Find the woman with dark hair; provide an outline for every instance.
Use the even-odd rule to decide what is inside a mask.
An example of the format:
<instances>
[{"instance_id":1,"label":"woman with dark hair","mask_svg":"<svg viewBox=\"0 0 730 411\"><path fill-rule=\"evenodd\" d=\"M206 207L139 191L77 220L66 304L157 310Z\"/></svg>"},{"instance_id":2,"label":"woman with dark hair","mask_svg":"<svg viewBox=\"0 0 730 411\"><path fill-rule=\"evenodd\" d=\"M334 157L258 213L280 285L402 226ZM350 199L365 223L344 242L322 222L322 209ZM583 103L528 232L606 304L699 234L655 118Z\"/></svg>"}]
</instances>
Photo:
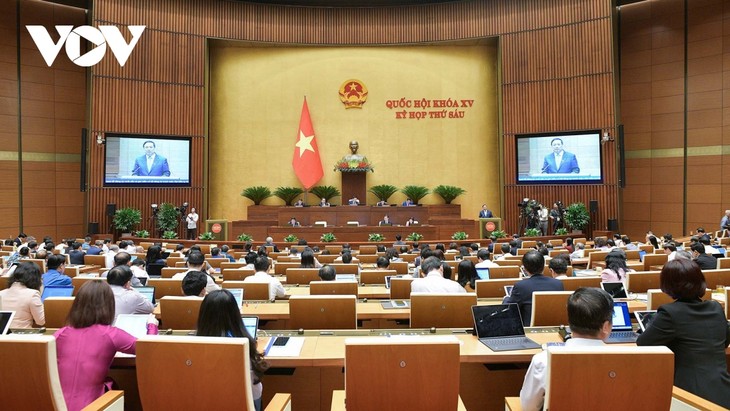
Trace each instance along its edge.
<instances>
[{"instance_id":1,"label":"woman with dark hair","mask_svg":"<svg viewBox=\"0 0 730 411\"><path fill-rule=\"evenodd\" d=\"M68 410L80 410L111 389L112 380L107 377L112 361L117 351L135 355L136 338L126 332L111 325L115 316L115 298L110 286L104 281L90 281L83 285L78 291L67 318L67 325L55 332L59 378ZM148 317L147 334L157 334L157 323L153 316Z\"/></svg>"},{"instance_id":2,"label":"woman with dark hair","mask_svg":"<svg viewBox=\"0 0 730 411\"><path fill-rule=\"evenodd\" d=\"M727 370L726 349L730 343L730 329L720 304L712 300L703 301L702 297L705 293L706 285L705 278L699 266L694 261L683 259L676 259L665 263L660 275L660 286L662 291L674 298L675 302L660 306L654 318L645 331L638 337L637 345L665 345L674 352L674 385L726 408L730 408L730 375Z\"/></svg>"},{"instance_id":3,"label":"woman with dark hair","mask_svg":"<svg viewBox=\"0 0 730 411\"><path fill-rule=\"evenodd\" d=\"M465 259L459 262L458 267L458 277L457 282L462 286L469 292L476 292L476 286L475 282L478 278L477 272L475 266L473 262Z\"/></svg>"},{"instance_id":4,"label":"woman with dark hair","mask_svg":"<svg viewBox=\"0 0 730 411\"><path fill-rule=\"evenodd\" d=\"M308 248L304 248L306 249L302 251L301 256L301 263L300 268L317 268L315 262L314 254L312 250Z\"/></svg>"},{"instance_id":5,"label":"woman with dark hair","mask_svg":"<svg viewBox=\"0 0 730 411\"><path fill-rule=\"evenodd\" d=\"M616 282L621 281L625 283L627 282L627 272L634 271L628 268L626 262L626 254L621 250L615 250L608 253L605 258L606 265L605 269L601 272L601 276L602 282Z\"/></svg>"},{"instance_id":6,"label":"woman with dark hair","mask_svg":"<svg viewBox=\"0 0 730 411\"><path fill-rule=\"evenodd\" d=\"M152 264L162 265L166 266L166 260L162 256L162 247L154 245L148 248L145 260L147 265Z\"/></svg>"},{"instance_id":7,"label":"woman with dark hair","mask_svg":"<svg viewBox=\"0 0 730 411\"><path fill-rule=\"evenodd\" d=\"M462 258L471 255L470 252L469 247L465 246L461 246L459 249L459 254Z\"/></svg>"},{"instance_id":8,"label":"woman with dark hair","mask_svg":"<svg viewBox=\"0 0 730 411\"><path fill-rule=\"evenodd\" d=\"M15 311L15 315L10 327L13 328L32 328L34 323L39 326L45 325L45 318L44 307L41 299L40 290L42 283L41 274L37 265L31 262L21 262L17 266L13 274L8 280L8 288L0 292L1 309L5 311Z\"/></svg>"},{"instance_id":9,"label":"woman with dark hair","mask_svg":"<svg viewBox=\"0 0 730 411\"><path fill-rule=\"evenodd\" d=\"M660 247L657 238L653 235L648 235L647 238L647 242L652 245L655 250L660 249Z\"/></svg>"},{"instance_id":10,"label":"woman with dark hair","mask_svg":"<svg viewBox=\"0 0 730 411\"><path fill-rule=\"evenodd\" d=\"M399 254L395 248L394 247L390 247L386 249L384 257L388 259L389 262L399 262L403 261L399 256Z\"/></svg>"},{"instance_id":11,"label":"woman with dark hair","mask_svg":"<svg viewBox=\"0 0 730 411\"><path fill-rule=\"evenodd\" d=\"M249 339L249 353L252 370L252 392L256 410L261 411L261 399L263 388L261 379L268 366L262 355L257 349L256 341L246 330L243 326L240 310L234 296L226 289L210 292L204 299L200 308L196 335L201 336L245 338Z\"/></svg>"}]
</instances>

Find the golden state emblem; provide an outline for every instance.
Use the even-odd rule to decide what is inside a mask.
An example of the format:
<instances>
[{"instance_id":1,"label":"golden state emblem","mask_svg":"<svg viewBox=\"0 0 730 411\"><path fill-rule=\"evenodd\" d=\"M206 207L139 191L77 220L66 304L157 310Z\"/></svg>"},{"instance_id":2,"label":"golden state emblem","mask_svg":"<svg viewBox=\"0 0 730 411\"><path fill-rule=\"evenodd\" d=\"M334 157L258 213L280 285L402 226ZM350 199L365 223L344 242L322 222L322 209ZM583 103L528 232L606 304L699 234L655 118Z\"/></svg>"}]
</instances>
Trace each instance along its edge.
<instances>
[{"instance_id":1,"label":"golden state emblem","mask_svg":"<svg viewBox=\"0 0 730 411\"><path fill-rule=\"evenodd\" d=\"M365 86L361 81L355 79L351 79L344 82L339 89L339 96L346 109L355 108L362 108L362 105L366 102L368 94L367 88Z\"/></svg>"}]
</instances>

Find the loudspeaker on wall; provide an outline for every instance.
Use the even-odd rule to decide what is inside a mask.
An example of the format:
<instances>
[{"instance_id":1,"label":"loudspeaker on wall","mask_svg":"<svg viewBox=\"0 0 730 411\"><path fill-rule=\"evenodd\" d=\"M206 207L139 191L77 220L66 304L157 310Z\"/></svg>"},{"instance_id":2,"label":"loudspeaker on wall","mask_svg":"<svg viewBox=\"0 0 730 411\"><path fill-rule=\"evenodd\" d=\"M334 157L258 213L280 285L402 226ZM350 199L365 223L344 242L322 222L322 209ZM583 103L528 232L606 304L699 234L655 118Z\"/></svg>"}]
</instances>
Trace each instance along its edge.
<instances>
[{"instance_id":1,"label":"loudspeaker on wall","mask_svg":"<svg viewBox=\"0 0 730 411\"><path fill-rule=\"evenodd\" d=\"M106 215L109 217L113 217L116 212L117 207L115 203L111 203L106 205Z\"/></svg>"},{"instance_id":2,"label":"loudspeaker on wall","mask_svg":"<svg viewBox=\"0 0 730 411\"><path fill-rule=\"evenodd\" d=\"M598 212L598 201L596 200L590 200L590 211L591 213L595 213Z\"/></svg>"}]
</instances>

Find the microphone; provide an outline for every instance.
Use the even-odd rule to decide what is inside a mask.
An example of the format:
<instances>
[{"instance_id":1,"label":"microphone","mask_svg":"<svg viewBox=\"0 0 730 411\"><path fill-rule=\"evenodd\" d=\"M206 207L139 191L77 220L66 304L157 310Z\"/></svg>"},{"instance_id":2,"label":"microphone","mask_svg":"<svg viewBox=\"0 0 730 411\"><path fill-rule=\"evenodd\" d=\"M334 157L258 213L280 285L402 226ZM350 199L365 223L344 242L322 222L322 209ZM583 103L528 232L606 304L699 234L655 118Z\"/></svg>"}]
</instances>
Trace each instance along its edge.
<instances>
[{"instance_id":1,"label":"microphone","mask_svg":"<svg viewBox=\"0 0 730 411\"><path fill-rule=\"evenodd\" d=\"M541 172L542 173L546 173L548 168L549 168L549 164L545 164L542 169Z\"/></svg>"}]
</instances>

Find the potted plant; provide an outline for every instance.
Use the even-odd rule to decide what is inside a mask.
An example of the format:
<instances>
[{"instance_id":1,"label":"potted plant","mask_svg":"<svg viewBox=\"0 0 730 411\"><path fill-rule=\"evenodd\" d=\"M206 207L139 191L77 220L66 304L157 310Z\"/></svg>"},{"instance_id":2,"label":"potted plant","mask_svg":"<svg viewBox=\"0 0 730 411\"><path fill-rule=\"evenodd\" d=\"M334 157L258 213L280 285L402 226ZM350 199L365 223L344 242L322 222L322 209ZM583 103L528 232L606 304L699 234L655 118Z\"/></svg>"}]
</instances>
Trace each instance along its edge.
<instances>
[{"instance_id":1,"label":"potted plant","mask_svg":"<svg viewBox=\"0 0 730 411\"><path fill-rule=\"evenodd\" d=\"M254 205L259 205L266 199L272 196L272 192L268 187L262 186L254 186L245 188L240 195L253 201Z\"/></svg>"},{"instance_id":2,"label":"potted plant","mask_svg":"<svg viewBox=\"0 0 730 411\"><path fill-rule=\"evenodd\" d=\"M382 234L376 233L371 233L370 235L369 233L368 240L370 242L378 242L383 241L386 239L385 238Z\"/></svg>"},{"instance_id":3,"label":"potted plant","mask_svg":"<svg viewBox=\"0 0 730 411\"><path fill-rule=\"evenodd\" d=\"M334 234L330 232L329 233L325 233L321 236L320 241L325 242L332 242L336 241L336 238Z\"/></svg>"},{"instance_id":4,"label":"potted plant","mask_svg":"<svg viewBox=\"0 0 730 411\"><path fill-rule=\"evenodd\" d=\"M423 186L412 185L408 185L399 191L412 200L414 204L418 204L421 199L430 193L429 189Z\"/></svg>"},{"instance_id":5,"label":"potted plant","mask_svg":"<svg viewBox=\"0 0 730 411\"><path fill-rule=\"evenodd\" d=\"M177 239L178 237L178 236L177 232L173 231L164 231L163 235L162 233L162 238L165 239Z\"/></svg>"},{"instance_id":6,"label":"potted plant","mask_svg":"<svg viewBox=\"0 0 730 411\"><path fill-rule=\"evenodd\" d=\"M587 208L584 203L572 203L565 209L564 218L567 224L575 231L581 231L587 226L590 221L590 216Z\"/></svg>"},{"instance_id":7,"label":"potted plant","mask_svg":"<svg viewBox=\"0 0 730 411\"><path fill-rule=\"evenodd\" d=\"M135 236L141 238L149 238L150 236L150 235L149 231L145 230L139 230L135 232Z\"/></svg>"},{"instance_id":8,"label":"potted plant","mask_svg":"<svg viewBox=\"0 0 730 411\"><path fill-rule=\"evenodd\" d=\"M555 235L566 235L568 234L568 230L566 228L562 227L560 228L559 228L555 231Z\"/></svg>"},{"instance_id":9,"label":"potted plant","mask_svg":"<svg viewBox=\"0 0 730 411\"><path fill-rule=\"evenodd\" d=\"M176 231L179 225L180 221L180 210L170 203L163 203L158 207L157 218L157 225L160 231L163 232Z\"/></svg>"},{"instance_id":10,"label":"potted plant","mask_svg":"<svg viewBox=\"0 0 730 411\"><path fill-rule=\"evenodd\" d=\"M200 234L198 238L201 240L208 241L214 240L215 238L212 232L205 232L201 234Z\"/></svg>"},{"instance_id":11,"label":"potted plant","mask_svg":"<svg viewBox=\"0 0 730 411\"><path fill-rule=\"evenodd\" d=\"M142 217L140 210L133 208L129 207L127 208L123 208L117 209L114 215L113 220L113 226L118 230L123 233L131 233L132 229L141 222Z\"/></svg>"},{"instance_id":12,"label":"potted plant","mask_svg":"<svg viewBox=\"0 0 730 411\"><path fill-rule=\"evenodd\" d=\"M443 185L439 185L433 189L433 193L437 194L444 200L446 204L451 204L452 201L459 196L466 193L466 190L456 186Z\"/></svg>"},{"instance_id":13,"label":"potted plant","mask_svg":"<svg viewBox=\"0 0 730 411\"><path fill-rule=\"evenodd\" d=\"M277 187L273 193L273 195L283 200L287 206L291 206L294 200L305 191L298 187Z\"/></svg>"},{"instance_id":14,"label":"potted plant","mask_svg":"<svg viewBox=\"0 0 730 411\"><path fill-rule=\"evenodd\" d=\"M320 186L315 186L310 189L310 192L316 196L319 199L323 198L329 203L332 198L336 197L341 195L341 192L335 186L327 185Z\"/></svg>"},{"instance_id":15,"label":"potted plant","mask_svg":"<svg viewBox=\"0 0 730 411\"><path fill-rule=\"evenodd\" d=\"M496 230L492 231L491 235L498 239L507 237L507 235L505 231L501 230Z\"/></svg>"},{"instance_id":16,"label":"potted plant","mask_svg":"<svg viewBox=\"0 0 730 411\"><path fill-rule=\"evenodd\" d=\"M463 231L457 231L459 232L455 232L451 237L451 239L456 240L464 240L468 239L468 234Z\"/></svg>"},{"instance_id":17,"label":"potted plant","mask_svg":"<svg viewBox=\"0 0 730 411\"><path fill-rule=\"evenodd\" d=\"M371 187L368 191L376 196L380 201L384 201L387 203L389 198L399 190L396 186L385 184L381 185L376 185Z\"/></svg>"},{"instance_id":18,"label":"potted plant","mask_svg":"<svg viewBox=\"0 0 730 411\"><path fill-rule=\"evenodd\" d=\"M287 243L294 243L298 242L298 238L294 234L290 234L283 238L283 240Z\"/></svg>"},{"instance_id":19,"label":"potted plant","mask_svg":"<svg viewBox=\"0 0 730 411\"><path fill-rule=\"evenodd\" d=\"M237 240L242 242L253 241L253 237L250 235L245 233L241 233L237 238Z\"/></svg>"},{"instance_id":20,"label":"potted plant","mask_svg":"<svg viewBox=\"0 0 730 411\"><path fill-rule=\"evenodd\" d=\"M541 231L537 228L529 228L525 230L524 236L527 237L534 237L539 236L541 235Z\"/></svg>"},{"instance_id":21,"label":"potted plant","mask_svg":"<svg viewBox=\"0 0 730 411\"><path fill-rule=\"evenodd\" d=\"M420 234L416 232L413 232L407 236L406 239L408 241L419 241L423 239L423 235Z\"/></svg>"}]
</instances>

